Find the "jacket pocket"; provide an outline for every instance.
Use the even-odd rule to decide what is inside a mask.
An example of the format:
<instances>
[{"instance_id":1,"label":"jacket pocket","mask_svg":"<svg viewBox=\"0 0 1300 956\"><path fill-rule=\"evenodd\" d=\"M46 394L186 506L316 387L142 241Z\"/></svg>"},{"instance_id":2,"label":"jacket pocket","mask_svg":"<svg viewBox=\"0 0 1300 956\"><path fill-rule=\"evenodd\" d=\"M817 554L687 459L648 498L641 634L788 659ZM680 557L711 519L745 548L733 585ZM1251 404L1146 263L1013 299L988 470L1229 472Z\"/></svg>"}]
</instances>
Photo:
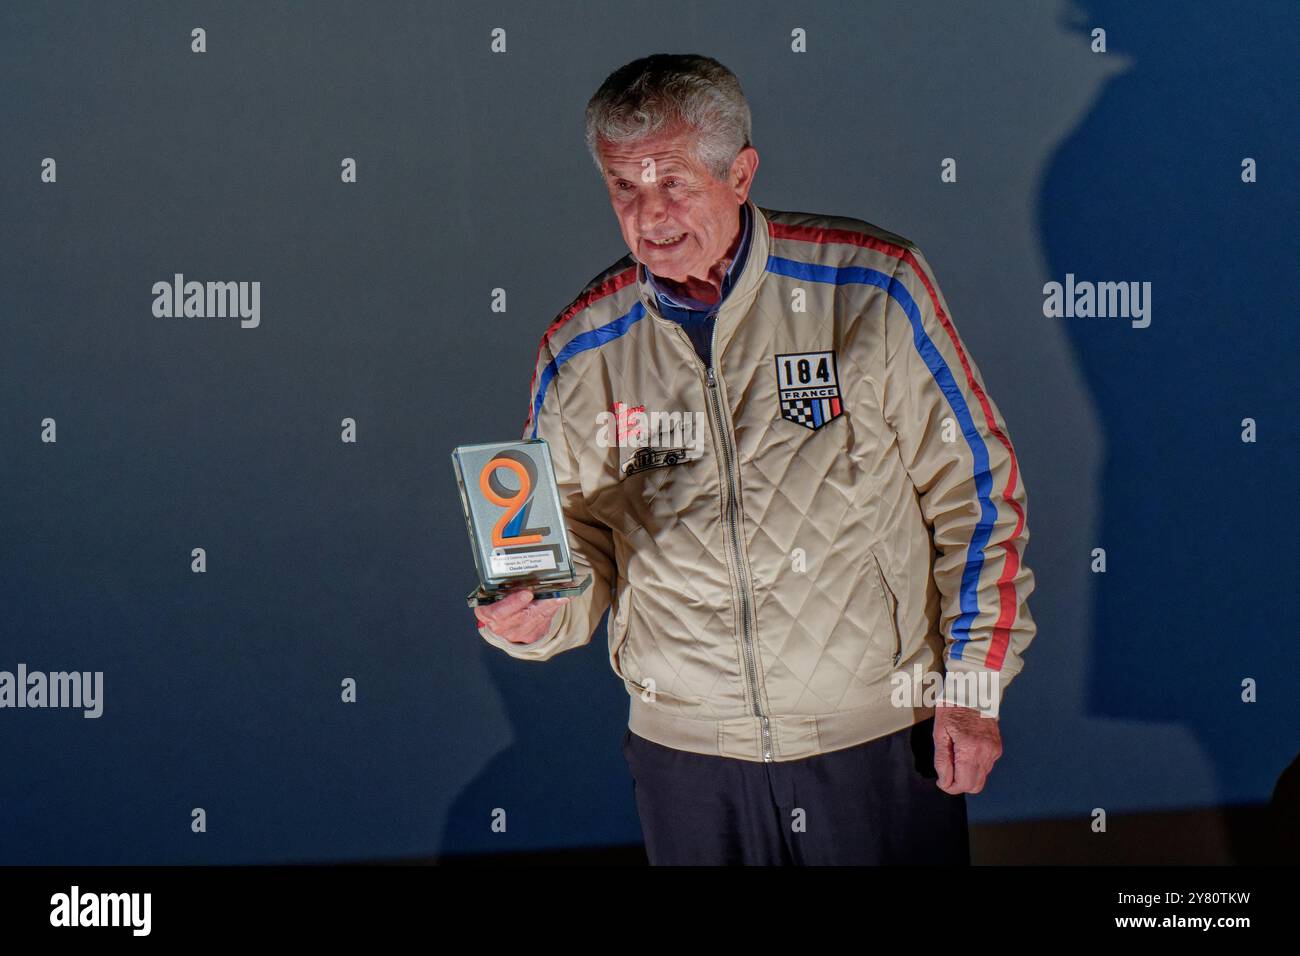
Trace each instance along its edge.
<instances>
[{"instance_id":1,"label":"jacket pocket","mask_svg":"<svg viewBox=\"0 0 1300 956\"><path fill-rule=\"evenodd\" d=\"M625 535L620 531L615 531L613 536L617 577L611 600L611 606L607 623L609 661L614 673L621 678L626 679L622 664L623 649L627 640L631 598L631 588L626 576L628 546Z\"/></svg>"},{"instance_id":2,"label":"jacket pocket","mask_svg":"<svg viewBox=\"0 0 1300 956\"><path fill-rule=\"evenodd\" d=\"M878 557L873 549L871 553L871 559L882 600L886 608L892 641L891 658L893 668L898 666L902 652L902 643L901 630L898 625L897 620L898 601L893 591L889 586Z\"/></svg>"}]
</instances>

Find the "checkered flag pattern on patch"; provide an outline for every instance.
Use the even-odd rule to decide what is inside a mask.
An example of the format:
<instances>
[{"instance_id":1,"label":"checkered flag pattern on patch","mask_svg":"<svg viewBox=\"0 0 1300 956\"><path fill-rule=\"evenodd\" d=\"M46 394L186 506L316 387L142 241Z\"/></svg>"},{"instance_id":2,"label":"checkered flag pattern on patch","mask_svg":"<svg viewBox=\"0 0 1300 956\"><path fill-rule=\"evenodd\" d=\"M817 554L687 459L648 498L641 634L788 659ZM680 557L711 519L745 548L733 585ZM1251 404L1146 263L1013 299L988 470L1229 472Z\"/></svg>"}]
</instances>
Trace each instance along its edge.
<instances>
[{"instance_id":1,"label":"checkered flag pattern on patch","mask_svg":"<svg viewBox=\"0 0 1300 956\"><path fill-rule=\"evenodd\" d=\"M775 358L778 394L781 416L792 423L816 430L843 414L834 351L777 354Z\"/></svg>"}]
</instances>

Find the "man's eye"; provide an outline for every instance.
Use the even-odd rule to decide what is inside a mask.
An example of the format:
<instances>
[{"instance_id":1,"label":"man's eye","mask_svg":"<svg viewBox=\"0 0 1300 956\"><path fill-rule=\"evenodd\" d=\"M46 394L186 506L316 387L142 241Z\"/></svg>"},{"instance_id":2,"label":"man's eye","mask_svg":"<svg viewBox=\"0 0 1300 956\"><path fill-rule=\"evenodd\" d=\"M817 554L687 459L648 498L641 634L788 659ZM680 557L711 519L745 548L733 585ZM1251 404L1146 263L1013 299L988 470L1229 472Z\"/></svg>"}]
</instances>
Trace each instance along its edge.
<instances>
[{"instance_id":1,"label":"man's eye","mask_svg":"<svg viewBox=\"0 0 1300 956\"><path fill-rule=\"evenodd\" d=\"M619 181L616 185L616 189L623 190L632 188L630 183L628 183L625 181Z\"/></svg>"},{"instance_id":2,"label":"man's eye","mask_svg":"<svg viewBox=\"0 0 1300 956\"><path fill-rule=\"evenodd\" d=\"M681 181L675 178L670 178L664 181L665 187L670 188L674 188L681 185Z\"/></svg>"}]
</instances>

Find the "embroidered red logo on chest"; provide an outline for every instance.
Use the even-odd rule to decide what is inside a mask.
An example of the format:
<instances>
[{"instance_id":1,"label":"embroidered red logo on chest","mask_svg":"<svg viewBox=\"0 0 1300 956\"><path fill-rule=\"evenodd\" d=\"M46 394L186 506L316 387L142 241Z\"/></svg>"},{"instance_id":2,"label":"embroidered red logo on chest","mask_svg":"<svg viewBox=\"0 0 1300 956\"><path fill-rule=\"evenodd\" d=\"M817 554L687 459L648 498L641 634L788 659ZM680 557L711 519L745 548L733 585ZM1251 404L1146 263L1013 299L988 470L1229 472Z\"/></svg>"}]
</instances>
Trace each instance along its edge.
<instances>
[{"instance_id":1,"label":"embroidered red logo on chest","mask_svg":"<svg viewBox=\"0 0 1300 956\"><path fill-rule=\"evenodd\" d=\"M615 414L617 436L616 440L619 446L626 446L630 440L641 438L641 427L645 419L645 408L644 404L633 407L627 405L620 401L616 401L610 410Z\"/></svg>"}]
</instances>

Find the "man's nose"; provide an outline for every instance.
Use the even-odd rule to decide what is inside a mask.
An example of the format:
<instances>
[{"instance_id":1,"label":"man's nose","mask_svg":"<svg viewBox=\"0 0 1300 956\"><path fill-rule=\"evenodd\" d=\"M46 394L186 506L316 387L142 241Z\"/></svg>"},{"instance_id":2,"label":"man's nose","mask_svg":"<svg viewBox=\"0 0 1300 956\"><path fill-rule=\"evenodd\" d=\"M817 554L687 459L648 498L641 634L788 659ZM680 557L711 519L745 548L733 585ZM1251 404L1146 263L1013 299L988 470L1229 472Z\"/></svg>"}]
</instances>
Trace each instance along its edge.
<instances>
[{"instance_id":1,"label":"man's nose","mask_svg":"<svg viewBox=\"0 0 1300 956\"><path fill-rule=\"evenodd\" d=\"M638 191L636 211L638 229L642 232L651 231L666 219L667 207L667 201L651 183L651 188Z\"/></svg>"}]
</instances>

